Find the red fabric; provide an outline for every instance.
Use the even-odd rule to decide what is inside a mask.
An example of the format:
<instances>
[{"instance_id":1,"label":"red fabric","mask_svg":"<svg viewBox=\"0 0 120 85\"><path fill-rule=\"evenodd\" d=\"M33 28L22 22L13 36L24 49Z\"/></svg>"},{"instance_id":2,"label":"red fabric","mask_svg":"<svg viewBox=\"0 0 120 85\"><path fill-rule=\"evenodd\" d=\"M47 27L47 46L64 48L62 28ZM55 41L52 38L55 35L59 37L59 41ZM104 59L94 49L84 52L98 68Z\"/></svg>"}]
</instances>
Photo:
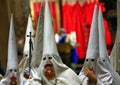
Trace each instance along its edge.
<instances>
[{"instance_id":1,"label":"red fabric","mask_svg":"<svg viewBox=\"0 0 120 85\"><path fill-rule=\"evenodd\" d=\"M53 23L54 29L55 34L57 31L58 33L58 29L57 26L58 28L57 23L56 10L55 6L56 8L56 2L51 2L53 3L49 3L51 13L53 22L54 24Z\"/></svg>"},{"instance_id":2,"label":"red fabric","mask_svg":"<svg viewBox=\"0 0 120 85\"><path fill-rule=\"evenodd\" d=\"M76 33L76 37L78 45L77 48L78 59L81 60L79 59L84 59L85 57L85 44L84 31L83 24L82 20L84 20L80 18L82 18L81 15L82 17L82 12L80 11L77 13L77 24ZM79 5L75 8L78 10L81 10L82 9L80 5Z\"/></svg>"},{"instance_id":3,"label":"red fabric","mask_svg":"<svg viewBox=\"0 0 120 85\"><path fill-rule=\"evenodd\" d=\"M85 42L85 51L86 51L88 43L90 30L91 20L92 22L91 18L92 20L92 15L90 9L89 11L90 7L89 9L89 4L85 3L83 7L82 6L83 11L82 9L82 15L83 21L82 22L82 26L84 30L84 34ZM86 11L85 12L85 10L86 10ZM88 11L87 12L87 10L88 10Z\"/></svg>"},{"instance_id":4,"label":"red fabric","mask_svg":"<svg viewBox=\"0 0 120 85\"><path fill-rule=\"evenodd\" d=\"M85 27L86 23L88 26L88 22L89 23L90 26L90 21L92 20L89 20L87 21L86 15L87 17L87 12L84 10L87 10L88 6L88 5L86 2L83 6L79 6L81 5L77 2L72 6L68 4L67 3L62 6L62 21L63 27L67 32L69 34L73 31L77 32L76 33L77 42L79 45L77 46L77 50L78 58L80 59L84 59L85 57L86 49L89 36L90 27L86 28Z\"/></svg>"},{"instance_id":5,"label":"red fabric","mask_svg":"<svg viewBox=\"0 0 120 85\"><path fill-rule=\"evenodd\" d=\"M105 18L104 20L104 24L105 32L106 43L107 45L111 45L112 43L111 39L111 35L110 31L108 27L108 22Z\"/></svg>"},{"instance_id":6,"label":"red fabric","mask_svg":"<svg viewBox=\"0 0 120 85\"><path fill-rule=\"evenodd\" d=\"M78 58L81 58L81 55L83 57L85 53L84 50L84 42L83 38L84 40L83 36L84 37L83 33L83 29L81 29L82 27L82 23L80 23L81 21L80 17L81 15L80 9L81 11L80 6L78 2L73 5L72 6L67 3L65 3L62 7L62 24L63 26L62 27L66 30L67 34L69 34L73 31L75 31L77 35L76 34L77 38L77 43L80 44L77 48L78 57L79 55L80 57Z\"/></svg>"},{"instance_id":7,"label":"red fabric","mask_svg":"<svg viewBox=\"0 0 120 85\"><path fill-rule=\"evenodd\" d=\"M35 24L37 27L37 23L39 15L41 3L34 3L33 6L34 10L34 14Z\"/></svg>"},{"instance_id":8,"label":"red fabric","mask_svg":"<svg viewBox=\"0 0 120 85\"><path fill-rule=\"evenodd\" d=\"M87 23L91 25L93 15L94 7L96 3L97 2L90 2L87 7L86 11L87 15L87 16L86 20L87 18L86 23Z\"/></svg>"},{"instance_id":9,"label":"red fabric","mask_svg":"<svg viewBox=\"0 0 120 85\"><path fill-rule=\"evenodd\" d=\"M67 27L68 29L67 24L67 12L66 8L67 10L67 5L69 4L65 3L62 7L62 20L61 18L62 22L62 26L66 31L68 33Z\"/></svg>"},{"instance_id":10,"label":"red fabric","mask_svg":"<svg viewBox=\"0 0 120 85\"><path fill-rule=\"evenodd\" d=\"M108 54L110 54L112 49L109 48L112 46L112 36L108 26L108 22L105 18L104 20L104 24L105 32L105 36L107 48Z\"/></svg>"},{"instance_id":11,"label":"red fabric","mask_svg":"<svg viewBox=\"0 0 120 85\"><path fill-rule=\"evenodd\" d=\"M72 31L75 31L76 27L75 23L76 25L76 9L75 11L77 3L72 6L67 3L65 3L62 7L62 25L64 26L62 26L66 31L69 35Z\"/></svg>"},{"instance_id":12,"label":"red fabric","mask_svg":"<svg viewBox=\"0 0 120 85\"><path fill-rule=\"evenodd\" d=\"M79 47L78 45L77 50L79 59L84 59L85 57L86 49L86 45L87 41L86 43L87 32L86 34L87 30L88 29L84 28L84 27L86 23L86 10L85 12L87 5L86 3L82 6L79 5L79 9L77 10L81 10L78 12L80 12L78 16L76 17L79 18L79 21L76 22L78 23L77 26L78 26L76 32L77 36L76 34L77 38L77 42L79 43ZM81 32L81 33L78 32L82 31ZM80 27L79 25L80 22ZM81 38L80 36L81 34Z\"/></svg>"}]
</instances>

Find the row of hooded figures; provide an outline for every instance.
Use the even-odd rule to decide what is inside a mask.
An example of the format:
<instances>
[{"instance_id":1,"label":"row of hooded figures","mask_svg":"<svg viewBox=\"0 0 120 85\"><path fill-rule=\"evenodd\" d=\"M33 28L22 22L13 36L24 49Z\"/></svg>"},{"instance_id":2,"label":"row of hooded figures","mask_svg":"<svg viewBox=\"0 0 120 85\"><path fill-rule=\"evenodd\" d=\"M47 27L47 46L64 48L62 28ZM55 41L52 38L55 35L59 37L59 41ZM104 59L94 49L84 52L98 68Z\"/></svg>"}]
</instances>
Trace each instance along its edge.
<instances>
[{"instance_id":1,"label":"row of hooded figures","mask_svg":"<svg viewBox=\"0 0 120 85\"><path fill-rule=\"evenodd\" d=\"M54 33L52 25L50 12L49 8L48 1L46 0L46 4L41 6L41 11L39 16L37 29L35 38L35 42L34 43L34 38L30 36L28 38L27 35L29 35L29 34L33 35L33 30L31 18L29 15L28 19L28 23L26 32L26 36L24 49L24 54L23 58L19 64L18 65L17 52L15 37L13 20L13 16L11 13L10 29L9 33L8 52L8 58L6 74L0 82L0 85L120 85L120 76L115 71L112 67L107 53L106 48L104 33L103 19L101 9L100 7L99 9L97 3L94 8L94 12L92 22L91 29L86 57L84 64L82 69L78 75L70 68L63 63L59 54L57 48L55 40ZM33 46L34 50L30 50L30 39L31 39Z\"/></svg>"}]
</instances>

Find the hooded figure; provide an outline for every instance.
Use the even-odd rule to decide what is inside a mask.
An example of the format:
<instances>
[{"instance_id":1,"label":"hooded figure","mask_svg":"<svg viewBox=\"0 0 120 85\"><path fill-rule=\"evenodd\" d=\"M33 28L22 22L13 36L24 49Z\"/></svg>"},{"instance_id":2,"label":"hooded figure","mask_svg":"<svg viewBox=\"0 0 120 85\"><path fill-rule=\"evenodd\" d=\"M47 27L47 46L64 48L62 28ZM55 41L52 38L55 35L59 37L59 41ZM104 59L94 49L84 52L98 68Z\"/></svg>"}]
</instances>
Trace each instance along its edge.
<instances>
[{"instance_id":1,"label":"hooded figure","mask_svg":"<svg viewBox=\"0 0 120 85\"><path fill-rule=\"evenodd\" d=\"M98 28L98 22L97 24L98 18L97 19L98 15L98 6L96 3L94 10L93 17L92 21L90 34L88 46L87 50L86 57L83 68L82 69L80 73L79 72L79 76L82 82L82 85L90 85L88 84L92 85L96 85L94 83L90 84L90 79L86 76L88 75L85 75L84 71L86 68L90 69L94 71L94 74L97 74L96 70L97 66L96 62L97 64L97 60L99 55L99 43Z\"/></svg>"},{"instance_id":2,"label":"hooded figure","mask_svg":"<svg viewBox=\"0 0 120 85\"><path fill-rule=\"evenodd\" d=\"M120 77L113 69L110 62L108 54L107 55L107 50L105 40L104 28L103 21L102 13L101 8L99 8L98 21L99 35L99 58L97 64L98 62L98 68L97 72L98 72L97 76L99 79L97 85L120 85Z\"/></svg>"},{"instance_id":3,"label":"hooded figure","mask_svg":"<svg viewBox=\"0 0 120 85\"><path fill-rule=\"evenodd\" d=\"M28 20L27 29L26 30L25 41L23 53L23 58L19 64L19 70L21 75L24 75L24 69L29 66L29 40L31 38L26 36L31 34L30 33L30 31L32 36L34 34L33 30L32 21L30 16L29 14ZM35 45L34 44L34 39L35 38L31 37L32 41L32 45ZM33 46L33 47L34 47L35 46Z\"/></svg>"},{"instance_id":4,"label":"hooded figure","mask_svg":"<svg viewBox=\"0 0 120 85\"><path fill-rule=\"evenodd\" d=\"M19 77L18 62L17 49L16 45L16 41L14 28L13 21L13 14L11 14L10 28L9 33L8 49L8 55L7 66L6 73L4 77L1 81L0 85L20 85L19 82Z\"/></svg>"},{"instance_id":5,"label":"hooded figure","mask_svg":"<svg viewBox=\"0 0 120 85\"><path fill-rule=\"evenodd\" d=\"M39 68L38 67L39 76L41 76L41 79L42 85L80 85L81 83L80 79L78 77L73 70L68 67L64 64L63 63L58 53L57 47L56 45L54 33L52 23L50 12L48 4L48 1L46 0L45 9L44 24L44 34L43 38L44 36L43 41L43 53L41 62Z\"/></svg>"},{"instance_id":6,"label":"hooded figure","mask_svg":"<svg viewBox=\"0 0 120 85\"><path fill-rule=\"evenodd\" d=\"M33 58L31 63L32 67L32 78L27 80L25 84L26 85L41 85L41 78L42 77L38 76L38 71L37 70L40 64L42 56L43 48L43 31L44 23L43 25L44 21L44 5L41 5L41 11L39 15L37 29L35 41L34 51L33 52L33 57L35 58Z\"/></svg>"}]
</instances>

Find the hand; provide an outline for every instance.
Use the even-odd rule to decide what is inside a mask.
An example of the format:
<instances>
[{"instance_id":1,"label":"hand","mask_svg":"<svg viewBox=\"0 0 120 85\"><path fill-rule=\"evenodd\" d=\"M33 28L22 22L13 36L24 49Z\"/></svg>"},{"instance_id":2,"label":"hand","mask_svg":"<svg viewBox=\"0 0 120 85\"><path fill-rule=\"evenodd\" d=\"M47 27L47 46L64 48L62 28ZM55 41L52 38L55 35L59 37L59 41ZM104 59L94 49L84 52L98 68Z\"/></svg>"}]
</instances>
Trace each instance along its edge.
<instances>
[{"instance_id":1,"label":"hand","mask_svg":"<svg viewBox=\"0 0 120 85\"><path fill-rule=\"evenodd\" d=\"M85 68L84 71L84 75L88 77L89 78L89 82L92 82L96 84L97 82L97 78L93 70L93 68L91 69Z\"/></svg>"}]
</instances>

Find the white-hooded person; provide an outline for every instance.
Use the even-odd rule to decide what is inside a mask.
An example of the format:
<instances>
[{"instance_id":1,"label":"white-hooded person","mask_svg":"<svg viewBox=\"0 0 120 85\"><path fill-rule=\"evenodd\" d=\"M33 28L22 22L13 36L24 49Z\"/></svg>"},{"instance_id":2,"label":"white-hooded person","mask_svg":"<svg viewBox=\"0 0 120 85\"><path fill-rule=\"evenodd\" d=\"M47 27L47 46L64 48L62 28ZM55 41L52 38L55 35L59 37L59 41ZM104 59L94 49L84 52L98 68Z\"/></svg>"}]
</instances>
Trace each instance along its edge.
<instances>
[{"instance_id":1,"label":"white-hooded person","mask_svg":"<svg viewBox=\"0 0 120 85\"><path fill-rule=\"evenodd\" d=\"M94 11L92 21L90 35L88 45L86 56L86 57L83 67L80 72L79 75L80 80L81 78L82 84L83 85L95 85L97 82L97 76L96 78L97 70L96 72L97 65L97 61L99 54L99 43L98 28L98 22L97 24L98 18L97 19L98 15L98 5L96 4L94 8Z\"/></svg>"},{"instance_id":2,"label":"white-hooded person","mask_svg":"<svg viewBox=\"0 0 120 85\"><path fill-rule=\"evenodd\" d=\"M28 17L28 22L25 36L25 40L23 52L23 57L19 64L19 71L21 76L24 76L24 70L29 67L29 58L30 46L29 41L30 43L30 37L27 37L30 35L30 31L32 36L34 35L34 33L32 24L32 20L30 14ZM32 45L32 49L34 46L33 47L34 44L34 37L31 37ZM28 77L25 78L27 79L30 77L26 78ZM33 48L32 51L33 53Z\"/></svg>"},{"instance_id":3,"label":"white-hooded person","mask_svg":"<svg viewBox=\"0 0 120 85\"><path fill-rule=\"evenodd\" d=\"M8 48L8 55L7 66L6 73L2 80L0 81L0 85L20 85L19 82L20 84L19 80L19 76L18 63L17 49L16 45L16 41L14 28L13 19L13 14L11 14L10 28L9 33Z\"/></svg>"},{"instance_id":4,"label":"white-hooded person","mask_svg":"<svg viewBox=\"0 0 120 85\"><path fill-rule=\"evenodd\" d=\"M42 85L81 85L81 81L73 70L68 67L64 64L63 63L58 53L57 47L56 45L54 33L52 23L50 12L48 4L48 1L46 0L45 7L44 25L44 29L43 42L43 52L42 59L40 65L38 69L39 75L37 76L41 76L41 81Z\"/></svg>"},{"instance_id":5,"label":"white-hooded person","mask_svg":"<svg viewBox=\"0 0 120 85\"><path fill-rule=\"evenodd\" d=\"M35 42L33 54L33 57L31 63L32 69L31 67L32 72L32 76L31 79L28 79L25 84L26 85L41 85L41 78L42 77L38 76L38 71L37 70L40 64L42 56L43 48L43 31L44 23L43 25L44 21L44 6L42 3L40 13L39 15L37 29L36 33Z\"/></svg>"},{"instance_id":6,"label":"white-hooded person","mask_svg":"<svg viewBox=\"0 0 120 85\"><path fill-rule=\"evenodd\" d=\"M34 30L33 29L31 16L29 14L28 18L27 29L26 28L25 40L23 52L23 57L19 64L19 69L21 82L20 85L24 85L27 80L27 78L28 80L31 74L29 73L31 73L29 69L30 61L29 62L30 56L29 58L30 54L30 34L31 32L31 36L35 35L34 34ZM34 37L32 37L31 38L31 48L35 47L34 46ZM33 54L33 49L31 49L31 53ZM29 71L26 71L27 70Z\"/></svg>"},{"instance_id":7,"label":"white-hooded person","mask_svg":"<svg viewBox=\"0 0 120 85\"><path fill-rule=\"evenodd\" d=\"M99 79L97 83L97 85L120 85L120 77L113 69L110 62L109 57L107 53L107 50L105 40L104 26L103 22L103 18L101 8L99 8L98 18L98 22L99 34L99 58L97 62L98 63L98 67L97 72L98 72L97 76Z\"/></svg>"},{"instance_id":8,"label":"white-hooded person","mask_svg":"<svg viewBox=\"0 0 120 85\"><path fill-rule=\"evenodd\" d=\"M99 54L98 54L99 56L96 63L96 69L94 70L95 74L87 68L88 69L83 70L85 67L83 67L82 71L81 70L79 77L80 75L80 79L84 82L81 84L86 85L91 85L90 81L88 84L87 80L88 81L86 77L86 76L93 81L95 80L95 83L93 84L92 82L92 85L115 85L119 85L120 81L120 78L118 74L112 69L109 58L107 52L105 41L104 30L103 19L101 9L100 7L98 17L98 21L95 22L98 22L98 27L99 31L98 29L99 33L98 32L99 36L99 43L98 41L99 45ZM84 65L86 65L85 63ZM88 47L89 49L89 46ZM86 61L85 62L86 64Z\"/></svg>"}]
</instances>

